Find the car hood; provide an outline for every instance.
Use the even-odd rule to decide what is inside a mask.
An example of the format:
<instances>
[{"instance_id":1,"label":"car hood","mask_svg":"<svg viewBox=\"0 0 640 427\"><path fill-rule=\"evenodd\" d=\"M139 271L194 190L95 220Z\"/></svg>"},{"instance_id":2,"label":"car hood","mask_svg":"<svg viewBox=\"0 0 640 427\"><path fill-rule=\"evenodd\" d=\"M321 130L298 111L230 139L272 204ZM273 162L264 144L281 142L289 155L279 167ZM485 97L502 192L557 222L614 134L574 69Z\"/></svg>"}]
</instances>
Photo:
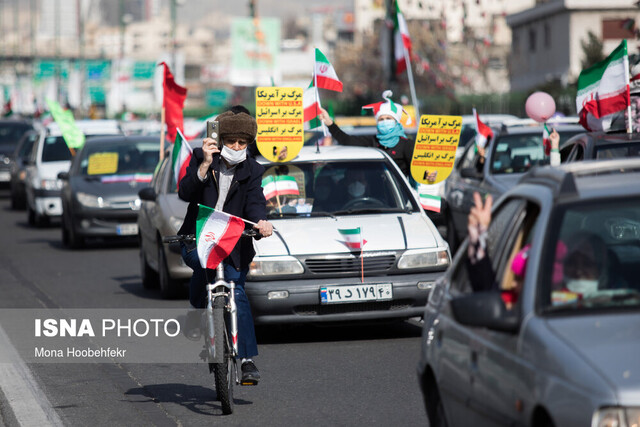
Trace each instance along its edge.
<instances>
[{"instance_id":1,"label":"car hood","mask_svg":"<svg viewBox=\"0 0 640 427\"><path fill-rule=\"evenodd\" d=\"M102 197L119 199L124 198L132 200L138 197L137 194L139 190L148 186L149 186L149 182L141 182L133 180L120 182L102 182L99 180L87 180L83 177L77 176L71 178L72 189L76 192L82 192Z\"/></svg>"},{"instance_id":2,"label":"car hood","mask_svg":"<svg viewBox=\"0 0 640 427\"><path fill-rule=\"evenodd\" d=\"M71 163L70 161L58 161L54 162L49 162L41 163L37 168L37 172L40 179L57 179L58 172L64 172L68 171Z\"/></svg>"},{"instance_id":3,"label":"car hood","mask_svg":"<svg viewBox=\"0 0 640 427\"><path fill-rule=\"evenodd\" d=\"M256 241L256 251L259 256L326 254L351 253L338 229L351 229L360 227L362 231L362 238L366 241L364 251L392 251L419 248L433 248L444 245L434 236L434 230L429 220L419 213L410 214L386 214L366 215L330 217L271 220L276 230L274 237Z\"/></svg>"},{"instance_id":4,"label":"car hood","mask_svg":"<svg viewBox=\"0 0 640 427\"><path fill-rule=\"evenodd\" d=\"M565 341L591 365L612 387L618 396L620 404L625 405L630 403L637 405L640 400L640 338L640 327L638 327L638 312L630 312L607 315L592 315L557 318L548 320L548 327Z\"/></svg>"}]
</instances>

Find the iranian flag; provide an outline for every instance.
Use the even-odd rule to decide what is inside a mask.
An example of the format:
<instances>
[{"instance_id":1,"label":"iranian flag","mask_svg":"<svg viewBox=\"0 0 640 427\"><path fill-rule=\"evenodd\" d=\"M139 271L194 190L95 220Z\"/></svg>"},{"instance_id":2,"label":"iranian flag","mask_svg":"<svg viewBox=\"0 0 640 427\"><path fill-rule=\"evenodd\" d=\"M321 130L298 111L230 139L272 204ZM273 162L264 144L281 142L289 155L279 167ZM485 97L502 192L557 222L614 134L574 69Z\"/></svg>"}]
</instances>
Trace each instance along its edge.
<instances>
[{"instance_id":1,"label":"iranian flag","mask_svg":"<svg viewBox=\"0 0 640 427\"><path fill-rule=\"evenodd\" d=\"M427 194L420 194L419 196L422 207L426 210L435 212L440 213L441 209L441 197L433 195Z\"/></svg>"},{"instance_id":2,"label":"iranian flag","mask_svg":"<svg viewBox=\"0 0 640 427\"><path fill-rule=\"evenodd\" d=\"M179 189L179 182L186 174L186 170L192 156L192 149L187 140L179 129L177 129L177 133L172 151L172 168L177 189Z\"/></svg>"},{"instance_id":3,"label":"iranian flag","mask_svg":"<svg viewBox=\"0 0 640 427\"><path fill-rule=\"evenodd\" d=\"M351 249L358 249L362 250L363 246L368 242L362 238L361 227L346 229L338 229L339 232L344 240L346 246Z\"/></svg>"},{"instance_id":4,"label":"iranian flag","mask_svg":"<svg viewBox=\"0 0 640 427\"><path fill-rule=\"evenodd\" d=\"M317 87L320 88L335 91L342 92L343 86L338 78L334 68L323 53L317 48L315 50L315 70L314 70Z\"/></svg>"},{"instance_id":5,"label":"iranian flag","mask_svg":"<svg viewBox=\"0 0 640 427\"><path fill-rule=\"evenodd\" d=\"M396 0L396 14L394 17L394 55L396 63L396 74L400 74L406 71L406 65L405 54L410 56L411 54L412 45L406 22L397 2Z\"/></svg>"},{"instance_id":6,"label":"iranian flag","mask_svg":"<svg viewBox=\"0 0 640 427\"><path fill-rule=\"evenodd\" d=\"M581 72L578 79L578 86L576 98L576 107L580 120L580 124L589 131L606 131L612 129L612 122L617 113L623 110L630 105L629 76L629 69L627 51L627 43L624 39L617 48L604 60Z\"/></svg>"},{"instance_id":7,"label":"iranian flag","mask_svg":"<svg viewBox=\"0 0 640 427\"><path fill-rule=\"evenodd\" d=\"M219 211L213 209L203 205L199 205L196 227L196 237L197 251L202 268L215 269L219 263L229 256L240 237L245 227L244 222L241 218Z\"/></svg>"},{"instance_id":8,"label":"iranian flag","mask_svg":"<svg viewBox=\"0 0 640 427\"><path fill-rule=\"evenodd\" d=\"M312 81L309 87L304 91L303 95L303 99L304 123L309 122L309 129L313 129L321 126L322 123L319 117L320 109L321 108L317 89L314 85Z\"/></svg>"},{"instance_id":9,"label":"iranian flag","mask_svg":"<svg viewBox=\"0 0 640 427\"><path fill-rule=\"evenodd\" d=\"M545 155L549 157L551 149L550 132L546 124L546 122L543 126L543 134L542 136L543 140L543 144Z\"/></svg>"},{"instance_id":10,"label":"iranian flag","mask_svg":"<svg viewBox=\"0 0 640 427\"><path fill-rule=\"evenodd\" d=\"M485 146L494 135L490 127L483 123L480 119L477 113L475 108L473 108L473 111L476 134L475 141L477 146L481 148L485 147Z\"/></svg>"},{"instance_id":11,"label":"iranian flag","mask_svg":"<svg viewBox=\"0 0 640 427\"><path fill-rule=\"evenodd\" d=\"M274 197L282 195L299 195L300 193L297 183L294 177L286 175L269 175L263 178L262 183L263 191L266 199L268 200Z\"/></svg>"}]
</instances>

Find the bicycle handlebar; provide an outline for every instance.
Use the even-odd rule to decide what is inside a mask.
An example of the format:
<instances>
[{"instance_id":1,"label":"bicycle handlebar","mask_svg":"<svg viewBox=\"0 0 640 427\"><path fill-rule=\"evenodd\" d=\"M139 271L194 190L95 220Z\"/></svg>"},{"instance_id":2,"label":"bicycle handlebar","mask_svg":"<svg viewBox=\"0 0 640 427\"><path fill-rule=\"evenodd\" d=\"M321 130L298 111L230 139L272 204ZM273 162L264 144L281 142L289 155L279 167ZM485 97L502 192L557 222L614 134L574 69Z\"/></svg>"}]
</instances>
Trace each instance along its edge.
<instances>
[{"instance_id":1,"label":"bicycle handlebar","mask_svg":"<svg viewBox=\"0 0 640 427\"><path fill-rule=\"evenodd\" d=\"M196 238L195 234L189 234L187 235L173 235L165 236L161 239L163 243L172 243L183 242L188 243L195 242ZM253 229L245 229L242 233L241 237L257 237L259 234L257 230Z\"/></svg>"}]
</instances>

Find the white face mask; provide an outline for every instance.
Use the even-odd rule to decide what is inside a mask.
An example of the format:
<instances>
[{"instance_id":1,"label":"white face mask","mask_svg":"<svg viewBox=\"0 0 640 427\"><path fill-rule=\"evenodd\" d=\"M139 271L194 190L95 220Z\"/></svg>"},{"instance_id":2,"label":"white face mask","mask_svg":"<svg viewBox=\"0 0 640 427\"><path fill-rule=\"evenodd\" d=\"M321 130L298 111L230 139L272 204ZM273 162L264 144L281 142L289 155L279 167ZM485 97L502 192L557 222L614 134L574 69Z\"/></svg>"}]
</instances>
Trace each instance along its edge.
<instances>
[{"instance_id":1,"label":"white face mask","mask_svg":"<svg viewBox=\"0 0 640 427\"><path fill-rule=\"evenodd\" d=\"M580 279L570 279L567 283L566 287L571 291L577 293L585 295L598 291L598 280Z\"/></svg>"},{"instance_id":2,"label":"white face mask","mask_svg":"<svg viewBox=\"0 0 640 427\"><path fill-rule=\"evenodd\" d=\"M358 181L357 181L350 183L348 186L348 193L354 197L360 197L364 194L365 190L366 189L364 184Z\"/></svg>"},{"instance_id":3,"label":"white face mask","mask_svg":"<svg viewBox=\"0 0 640 427\"><path fill-rule=\"evenodd\" d=\"M241 150L236 151L227 147L223 145L221 152L221 156L231 165L235 165L240 163L246 159L246 148Z\"/></svg>"}]
</instances>

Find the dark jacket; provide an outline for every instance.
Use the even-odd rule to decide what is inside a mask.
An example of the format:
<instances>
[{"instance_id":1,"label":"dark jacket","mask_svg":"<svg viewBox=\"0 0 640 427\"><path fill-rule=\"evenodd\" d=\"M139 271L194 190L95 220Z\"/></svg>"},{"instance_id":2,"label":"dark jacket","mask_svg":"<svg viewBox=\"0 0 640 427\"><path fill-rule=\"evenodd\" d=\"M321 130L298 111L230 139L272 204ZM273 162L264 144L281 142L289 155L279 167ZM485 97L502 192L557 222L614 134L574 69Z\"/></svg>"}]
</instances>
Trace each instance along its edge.
<instances>
[{"instance_id":1,"label":"dark jacket","mask_svg":"<svg viewBox=\"0 0 640 427\"><path fill-rule=\"evenodd\" d=\"M266 202L261 184L264 167L257 163L255 159L248 156L246 160L237 165L223 208L224 212L234 215L253 222L266 219ZM202 148L195 148L185 175L180 182L178 195L181 199L189 203L183 224L177 234L195 234L198 209L198 203L214 208L218 200L220 165L222 160L219 154L214 154L212 164L203 183L197 176L198 167L204 158ZM241 238L225 262L230 264L237 269L243 269L248 267L255 254L252 240L247 238ZM251 225L246 224L246 228L251 228Z\"/></svg>"},{"instance_id":2,"label":"dark jacket","mask_svg":"<svg viewBox=\"0 0 640 427\"><path fill-rule=\"evenodd\" d=\"M415 143L407 138L401 137L398 143L395 147L389 148L382 146L375 135L350 135L341 130L334 122L328 129L334 138L342 145L373 147L384 150L395 162L406 176L410 176L410 167Z\"/></svg>"}]
</instances>

